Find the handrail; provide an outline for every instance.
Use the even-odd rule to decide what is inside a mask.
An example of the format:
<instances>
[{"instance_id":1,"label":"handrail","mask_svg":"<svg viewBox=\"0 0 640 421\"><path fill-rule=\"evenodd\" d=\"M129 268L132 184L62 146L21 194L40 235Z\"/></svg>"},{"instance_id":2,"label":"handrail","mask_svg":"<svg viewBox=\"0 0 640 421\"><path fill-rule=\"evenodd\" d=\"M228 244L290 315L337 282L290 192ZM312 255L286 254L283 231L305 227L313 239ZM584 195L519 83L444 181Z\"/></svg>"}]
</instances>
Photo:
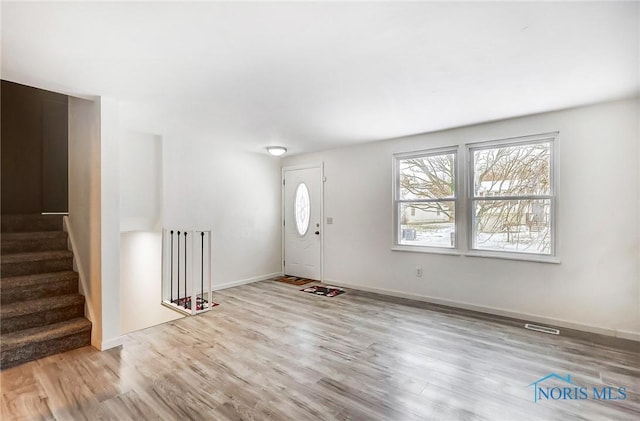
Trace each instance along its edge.
<instances>
[{"instance_id":1,"label":"handrail","mask_svg":"<svg viewBox=\"0 0 640 421\"><path fill-rule=\"evenodd\" d=\"M211 230L205 230L165 229L163 231L163 246L162 304L185 315L195 315L209 310L216 305L212 300L211 269ZM174 286L177 287L177 295L174 300ZM178 234L176 240L174 243L174 234Z\"/></svg>"}]
</instances>

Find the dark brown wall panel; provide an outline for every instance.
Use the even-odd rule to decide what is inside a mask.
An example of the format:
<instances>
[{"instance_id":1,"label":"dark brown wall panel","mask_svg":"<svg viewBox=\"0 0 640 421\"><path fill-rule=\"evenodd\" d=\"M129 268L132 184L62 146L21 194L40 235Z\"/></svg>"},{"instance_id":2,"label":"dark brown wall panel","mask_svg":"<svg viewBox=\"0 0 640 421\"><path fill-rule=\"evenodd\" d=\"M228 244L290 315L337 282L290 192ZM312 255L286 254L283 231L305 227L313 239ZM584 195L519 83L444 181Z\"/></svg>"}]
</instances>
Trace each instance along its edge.
<instances>
[{"instance_id":1,"label":"dark brown wall panel","mask_svg":"<svg viewBox=\"0 0 640 421\"><path fill-rule=\"evenodd\" d=\"M66 212L68 208L68 174L67 129L68 125L67 96L2 80L1 85L1 210L2 214L21 213Z\"/></svg>"},{"instance_id":2,"label":"dark brown wall panel","mask_svg":"<svg viewBox=\"0 0 640 421\"><path fill-rule=\"evenodd\" d=\"M43 212L67 212L68 208L68 107L66 102L53 101L45 98L42 102L42 208Z\"/></svg>"}]
</instances>

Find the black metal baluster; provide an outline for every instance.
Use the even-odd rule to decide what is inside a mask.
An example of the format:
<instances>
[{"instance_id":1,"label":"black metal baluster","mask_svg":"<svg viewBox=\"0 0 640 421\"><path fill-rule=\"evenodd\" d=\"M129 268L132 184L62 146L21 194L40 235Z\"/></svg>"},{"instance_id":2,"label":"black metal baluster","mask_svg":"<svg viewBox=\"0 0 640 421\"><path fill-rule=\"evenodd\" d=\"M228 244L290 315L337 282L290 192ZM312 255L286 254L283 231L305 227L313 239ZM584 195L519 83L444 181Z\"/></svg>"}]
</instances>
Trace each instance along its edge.
<instances>
[{"instance_id":1,"label":"black metal baluster","mask_svg":"<svg viewBox=\"0 0 640 421\"><path fill-rule=\"evenodd\" d=\"M179 282L180 274L180 249L179 245L180 241L180 231L177 231L177 273L178 277L177 282L177 296L178 294L177 300L178 305L180 301L180 280Z\"/></svg>"},{"instance_id":2,"label":"black metal baluster","mask_svg":"<svg viewBox=\"0 0 640 421\"><path fill-rule=\"evenodd\" d=\"M186 303L187 305L187 296L186 298L187 290L187 232L184 232L185 239L184 250L185 267L184 270L185 271L184 276L185 296L184 304L184 308L187 308Z\"/></svg>"},{"instance_id":3,"label":"black metal baluster","mask_svg":"<svg viewBox=\"0 0 640 421\"><path fill-rule=\"evenodd\" d=\"M170 258L170 295L171 297L170 302L173 302L173 237L174 231L172 230L170 231L171 237Z\"/></svg>"},{"instance_id":4,"label":"black metal baluster","mask_svg":"<svg viewBox=\"0 0 640 421\"><path fill-rule=\"evenodd\" d=\"M204 309L204 289L203 285L204 269L204 232L201 232L201 304L201 309Z\"/></svg>"}]
</instances>

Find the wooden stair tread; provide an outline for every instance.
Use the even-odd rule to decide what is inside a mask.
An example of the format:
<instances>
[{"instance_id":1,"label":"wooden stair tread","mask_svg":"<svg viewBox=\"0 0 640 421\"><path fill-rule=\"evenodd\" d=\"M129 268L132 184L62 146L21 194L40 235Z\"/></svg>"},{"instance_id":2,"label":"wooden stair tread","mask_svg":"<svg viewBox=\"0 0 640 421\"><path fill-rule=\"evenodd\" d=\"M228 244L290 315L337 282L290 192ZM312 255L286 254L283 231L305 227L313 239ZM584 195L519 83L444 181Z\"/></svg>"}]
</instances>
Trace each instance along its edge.
<instances>
[{"instance_id":1,"label":"wooden stair tread","mask_svg":"<svg viewBox=\"0 0 640 421\"><path fill-rule=\"evenodd\" d=\"M38 285L44 282L51 282L71 280L78 280L78 273L73 271L61 271L59 272L54 272L8 277L0 279L0 286L2 290L5 290L17 287L26 287Z\"/></svg>"},{"instance_id":2,"label":"wooden stair tread","mask_svg":"<svg viewBox=\"0 0 640 421\"><path fill-rule=\"evenodd\" d=\"M30 314L43 312L54 309L67 307L82 304L84 304L85 298L79 294L70 294L25 301L21 301L9 304L3 304L0 310L0 318L3 319L18 317Z\"/></svg>"},{"instance_id":3,"label":"wooden stair tread","mask_svg":"<svg viewBox=\"0 0 640 421\"><path fill-rule=\"evenodd\" d=\"M61 338L76 333L91 330L92 325L90 321L84 318L77 318L66 321L46 326L32 328L10 333L3 334L0 340L0 348L4 352L29 344L36 342L41 342L53 339Z\"/></svg>"},{"instance_id":4,"label":"wooden stair tread","mask_svg":"<svg viewBox=\"0 0 640 421\"><path fill-rule=\"evenodd\" d=\"M23 253L7 254L3 254L1 264L11 263L34 262L48 260L63 259L72 258L73 256L72 252L67 250L52 250L54 251L33 252Z\"/></svg>"}]
</instances>

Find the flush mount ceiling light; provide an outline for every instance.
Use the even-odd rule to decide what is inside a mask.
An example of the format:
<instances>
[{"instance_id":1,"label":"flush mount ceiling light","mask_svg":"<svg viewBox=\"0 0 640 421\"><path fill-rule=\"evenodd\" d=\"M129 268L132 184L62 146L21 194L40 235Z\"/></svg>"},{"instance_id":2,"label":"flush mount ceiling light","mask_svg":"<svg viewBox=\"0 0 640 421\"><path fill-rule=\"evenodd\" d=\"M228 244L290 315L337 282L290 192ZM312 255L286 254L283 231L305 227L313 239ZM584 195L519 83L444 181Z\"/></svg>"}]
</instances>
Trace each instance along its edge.
<instances>
[{"instance_id":1,"label":"flush mount ceiling light","mask_svg":"<svg viewBox=\"0 0 640 421\"><path fill-rule=\"evenodd\" d=\"M287 148L282 146L271 146L266 148L269 153L273 156L280 156L284 155L287 151Z\"/></svg>"}]
</instances>

